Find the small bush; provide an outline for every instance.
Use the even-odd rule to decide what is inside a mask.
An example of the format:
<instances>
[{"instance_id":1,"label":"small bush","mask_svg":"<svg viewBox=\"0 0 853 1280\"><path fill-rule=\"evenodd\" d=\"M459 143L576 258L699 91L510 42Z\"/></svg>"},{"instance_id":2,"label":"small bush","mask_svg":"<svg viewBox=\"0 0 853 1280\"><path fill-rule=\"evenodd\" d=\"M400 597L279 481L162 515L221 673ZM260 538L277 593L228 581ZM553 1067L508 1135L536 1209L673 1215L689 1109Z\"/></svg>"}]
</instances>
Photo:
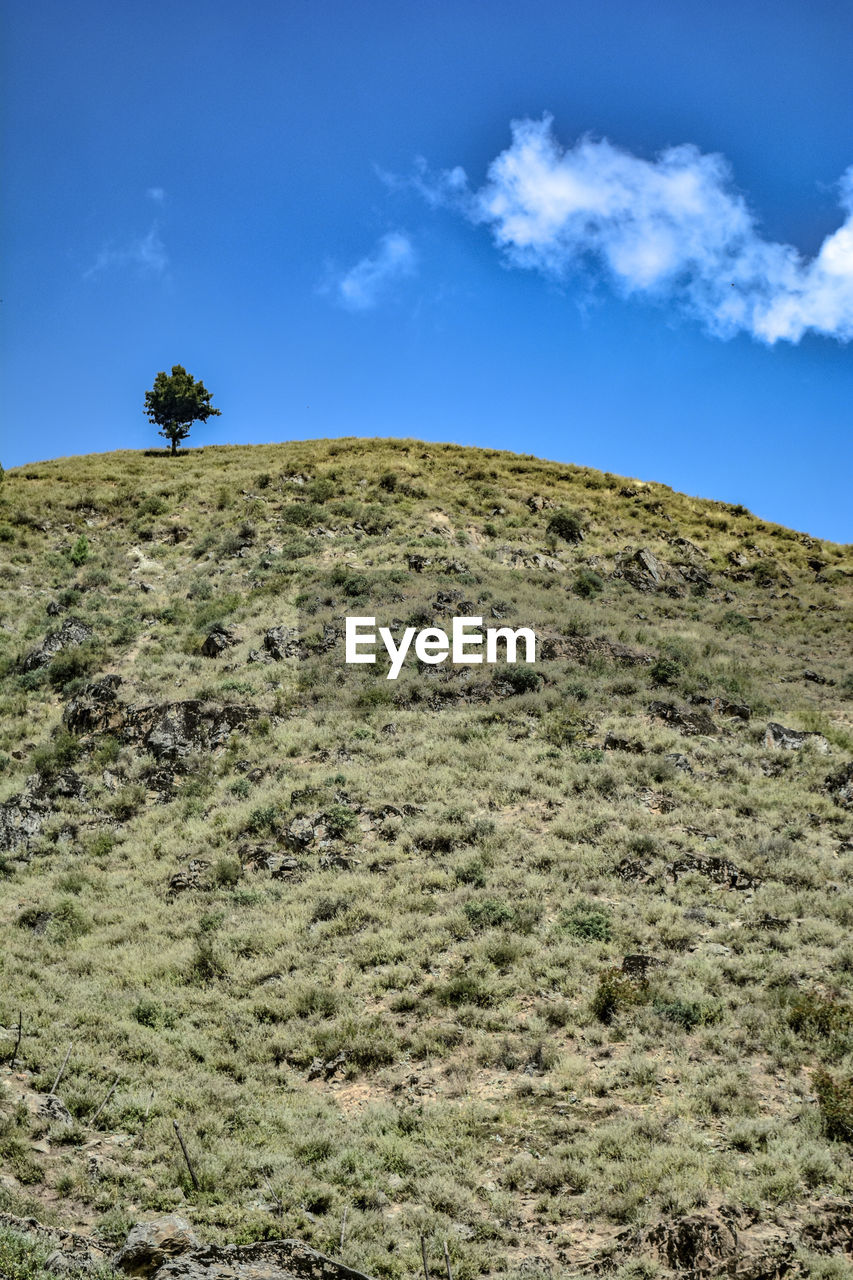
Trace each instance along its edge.
<instances>
[{"instance_id":1,"label":"small bush","mask_svg":"<svg viewBox=\"0 0 853 1280\"><path fill-rule=\"evenodd\" d=\"M352 834L356 830L358 819L356 813L346 805L337 804L330 807L324 814L324 820L327 832L333 839L342 839Z\"/></svg>"},{"instance_id":2,"label":"small bush","mask_svg":"<svg viewBox=\"0 0 853 1280\"><path fill-rule=\"evenodd\" d=\"M837 1080L823 1067L816 1069L813 1080L825 1134L828 1138L853 1144L853 1077Z\"/></svg>"},{"instance_id":3,"label":"small bush","mask_svg":"<svg viewBox=\"0 0 853 1280\"><path fill-rule=\"evenodd\" d=\"M512 921L514 917L514 911L509 905L496 899L486 898L469 902L464 905L463 910L471 925L477 930L506 924Z\"/></svg>"},{"instance_id":4,"label":"small bush","mask_svg":"<svg viewBox=\"0 0 853 1280\"><path fill-rule=\"evenodd\" d=\"M579 514L567 509L562 509L554 513L548 523L546 531L549 537L553 539L559 538L568 543L577 543L583 540L583 523Z\"/></svg>"},{"instance_id":5,"label":"small bush","mask_svg":"<svg viewBox=\"0 0 853 1280\"><path fill-rule=\"evenodd\" d=\"M609 915L605 910L583 899L571 908L560 912L559 927L571 936L581 940L605 942L611 940L612 930Z\"/></svg>"},{"instance_id":6,"label":"small bush","mask_svg":"<svg viewBox=\"0 0 853 1280\"><path fill-rule=\"evenodd\" d=\"M524 664L509 665L496 677L500 682L509 684L516 695L532 692L538 688L542 678L540 674L532 667Z\"/></svg>"},{"instance_id":7,"label":"small bush","mask_svg":"<svg viewBox=\"0 0 853 1280\"><path fill-rule=\"evenodd\" d=\"M682 669L681 664L678 659L661 655L653 664L650 669L650 677L653 684L657 686L671 686L677 681Z\"/></svg>"},{"instance_id":8,"label":"small bush","mask_svg":"<svg viewBox=\"0 0 853 1280\"><path fill-rule=\"evenodd\" d=\"M598 984L591 1001L591 1011L598 1020L606 1025L611 1023L616 1014L642 1001L645 997L641 986L616 967L604 971L600 976Z\"/></svg>"},{"instance_id":9,"label":"small bush","mask_svg":"<svg viewBox=\"0 0 853 1280\"><path fill-rule=\"evenodd\" d=\"M574 594L582 598L593 598L603 591L604 582L600 575L589 569L582 569L575 577L572 588Z\"/></svg>"},{"instance_id":10,"label":"small bush","mask_svg":"<svg viewBox=\"0 0 853 1280\"><path fill-rule=\"evenodd\" d=\"M241 876L241 866L238 859L227 855L218 859L213 868L213 882L220 887L232 887L237 884Z\"/></svg>"},{"instance_id":11,"label":"small bush","mask_svg":"<svg viewBox=\"0 0 853 1280\"><path fill-rule=\"evenodd\" d=\"M73 545L68 554L71 562L75 567L79 567L86 563L90 555L90 549L88 541L85 536L81 534Z\"/></svg>"}]
</instances>

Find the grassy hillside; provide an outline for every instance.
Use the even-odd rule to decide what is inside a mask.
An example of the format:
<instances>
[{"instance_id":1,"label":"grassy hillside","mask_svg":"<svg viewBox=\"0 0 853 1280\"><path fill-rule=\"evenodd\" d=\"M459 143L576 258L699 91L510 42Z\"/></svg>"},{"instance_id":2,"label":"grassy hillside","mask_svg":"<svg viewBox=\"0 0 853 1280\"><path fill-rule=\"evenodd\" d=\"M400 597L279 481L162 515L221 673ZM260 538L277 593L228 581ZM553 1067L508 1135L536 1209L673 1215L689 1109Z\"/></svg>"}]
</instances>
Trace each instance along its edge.
<instances>
[{"instance_id":1,"label":"grassy hillside","mask_svg":"<svg viewBox=\"0 0 853 1280\"><path fill-rule=\"evenodd\" d=\"M0 638L0 927L0 1055L0 1206L119 1238L134 1219L177 1208L211 1241L298 1237L379 1278L416 1275L422 1234L437 1272L446 1240L456 1280L482 1275L669 1274L672 1234L688 1216L730 1225L741 1251L788 1257L792 1275L849 1276L832 1229L817 1226L853 1192L853 659L853 551L757 520L746 510L595 471L494 451L400 441L349 440L203 449L175 459L125 452L42 463L8 472L0 486L0 572L5 600ZM541 659L533 666L427 667L412 660L389 682L385 665L344 666L343 616L369 614L391 627L440 625L465 612L538 633ZM57 1093L69 1115L42 1110L70 1042L72 1048ZM176 1120L195 1167L195 1188L175 1137ZM24 1032L12 1067L19 1010Z\"/></svg>"}]
</instances>

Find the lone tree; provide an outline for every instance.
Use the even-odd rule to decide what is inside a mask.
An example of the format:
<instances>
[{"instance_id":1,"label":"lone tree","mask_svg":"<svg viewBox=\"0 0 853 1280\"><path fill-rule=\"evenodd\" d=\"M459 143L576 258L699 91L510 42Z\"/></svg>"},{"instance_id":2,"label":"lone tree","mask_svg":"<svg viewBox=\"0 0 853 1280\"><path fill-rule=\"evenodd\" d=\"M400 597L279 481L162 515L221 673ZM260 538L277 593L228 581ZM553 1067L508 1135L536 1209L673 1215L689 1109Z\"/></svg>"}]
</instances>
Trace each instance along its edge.
<instances>
[{"instance_id":1,"label":"lone tree","mask_svg":"<svg viewBox=\"0 0 853 1280\"><path fill-rule=\"evenodd\" d=\"M181 365L174 365L170 375L162 371L157 374L153 388L145 394L145 412L150 420L161 428L159 433L171 441L171 456L176 455L178 443L187 437L194 421L205 421L211 416L220 416L220 410L211 406L212 393L206 390L202 382L196 381Z\"/></svg>"}]
</instances>

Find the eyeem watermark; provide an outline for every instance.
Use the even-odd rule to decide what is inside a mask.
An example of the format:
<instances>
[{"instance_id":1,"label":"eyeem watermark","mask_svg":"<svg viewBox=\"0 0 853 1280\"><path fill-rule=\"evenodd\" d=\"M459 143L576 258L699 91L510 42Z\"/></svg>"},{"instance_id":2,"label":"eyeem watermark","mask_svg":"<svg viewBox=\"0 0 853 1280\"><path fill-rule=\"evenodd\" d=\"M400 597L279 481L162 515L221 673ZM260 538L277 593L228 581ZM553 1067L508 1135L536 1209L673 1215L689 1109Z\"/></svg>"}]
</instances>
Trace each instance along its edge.
<instances>
[{"instance_id":1,"label":"eyeem watermark","mask_svg":"<svg viewBox=\"0 0 853 1280\"><path fill-rule=\"evenodd\" d=\"M425 664L436 665L449 659L455 665L496 664L499 660L498 653L499 643L503 646L505 663L516 663L520 643L524 646L524 662L536 663L536 636L532 629L524 627L516 629L506 627L482 629L482 616L453 617L450 636L445 630L435 627L418 630L414 627L406 627L397 644L389 627L376 627L376 617L348 617L345 621L345 659L347 664L367 664L376 662L377 638L381 639L390 661L387 679L396 680L404 662L412 647L416 658Z\"/></svg>"}]
</instances>

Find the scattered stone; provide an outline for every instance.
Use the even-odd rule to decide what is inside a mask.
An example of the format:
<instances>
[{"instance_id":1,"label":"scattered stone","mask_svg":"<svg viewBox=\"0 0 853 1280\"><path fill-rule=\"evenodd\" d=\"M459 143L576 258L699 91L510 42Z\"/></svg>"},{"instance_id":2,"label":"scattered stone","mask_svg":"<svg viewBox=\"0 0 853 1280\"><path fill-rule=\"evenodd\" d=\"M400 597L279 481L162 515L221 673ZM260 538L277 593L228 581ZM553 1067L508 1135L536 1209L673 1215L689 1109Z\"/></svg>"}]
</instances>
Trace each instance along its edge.
<instances>
[{"instance_id":1,"label":"scattered stone","mask_svg":"<svg viewBox=\"0 0 853 1280\"><path fill-rule=\"evenodd\" d=\"M687 757L680 752L666 753L665 759L671 763L673 767L688 774L692 775L693 771L692 767Z\"/></svg>"},{"instance_id":2,"label":"scattered stone","mask_svg":"<svg viewBox=\"0 0 853 1280\"><path fill-rule=\"evenodd\" d=\"M637 859L623 858L614 869L614 874L623 881L638 883L652 883L656 877L648 871L644 864Z\"/></svg>"},{"instance_id":3,"label":"scattered stone","mask_svg":"<svg viewBox=\"0 0 853 1280\"><path fill-rule=\"evenodd\" d=\"M668 567L649 550L644 548L635 550L631 547L627 547L616 558L616 566L611 576L623 579L636 589L646 591L662 587L671 575Z\"/></svg>"},{"instance_id":4,"label":"scattered stone","mask_svg":"<svg viewBox=\"0 0 853 1280\"><path fill-rule=\"evenodd\" d=\"M45 1094L38 1108L38 1114L51 1121L69 1125L73 1125L73 1119L70 1113L57 1095L53 1094Z\"/></svg>"},{"instance_id":5,"label":"scattered stone","mask_svg":"<svg viewBox=\"0 0 853 1280\"><path fill-rule=\"evenodd\" d=\"M712 735L718 731L710 715L703 710L692 712L685 708L679 708L676 704L658 700L651 703L648 708L649 714L663 720L677 729L683 736Z\"/></svg>"},{"instance_id":6,"label":"scattered stone","mask_svg":"<svg viewBox=\"0 0 853 1280\"><path fill-rule=\"evenodd\" d=\"M308 1081L321 1077L329 1079L340 1069L346 1065L346 1053L342 1050L338 1055L328 1060L324 1060L318 1057L314 1058L308 1070Z\"/></svg>"},{"instance_id":7,"label":"scattered stone","mask_svg":"<svg viewBox=\"0 0 853 1280\"><path fill-rule=\"evenodd\" d=\"M767 726L764 741L765 747L786 750L799 750L805 745L807 741L811 741L814 748L822 754L828 753L829 745L826 739L820 734L813 732L799 731L787 728L775 722L770 722Z\"/></svg>"},{"instance_id":8,"label":"scattered stone","mask_svg":"<svg viewBox=\"0 0 853 1280\"><path fill-rule=\"evenodd\" d=\"M531 495L528 499L526 504L531 512L536 513L551 505L550 502L540 495Z\"/></svg>"},{"instance_id":9,"label":"scattered stone","mask_svg":"<svg viewBox=\"0 0 853 1280\"><path fill-rule=\"evenodd\" d=\"M171 1214L146 1223L138 1223L132 1228L120 1250L113 1260L113 1266L127 1275L145 1280L155 1275L164 1263L200 1246L200 1242L189 1223L177 1214Z\"/></svg>"},{"instance_id":10,"label":"scattered stone","mask_svg":"<svg viewBox=\"0 0 853 1280\"><path fill-rule=\"evenodd\" d=\"M194 890L201 890L209 888L209 884L203 877L205 871L210 865L209 861L202 859L192 859L185 868L179 870L170 877L167 892L167 897L174 897L179 893Z\"/></svg>"},{"instance_id":11,"label":"scattered stone","mask_svg":"<svg viewBox=\"0 0 853 1280\"><path fill-rule=\"evenodd\" d=\"M708 698L700 695L694 695L689 699L693 705L707 708L709 712L748 722L751 715L751 708L746 704L740 704L718 696Z\"/></svg>"},{"instance_id":12,"label":"scattered stone","mask_svg":"<svg viewBox=\"0 0 853 1280\"><path fill-rule=\"evenodd\" d=\"M300 643L296 629L284 626L279 626L268 629L263 638L264 649L271 657L277 661L300 655Z\"/></svg>"},{"instance_id":13,"label":"scattered stone","mask_svg":"<svg viewBox=\"0 0 853 1280\"><path fill-rule=\"evenodd\" d=\"M646 749L644 744L640 740L621 737L609 731L604 738L603 748L605 751L614 750L637 754L644 754Z\"/></svg>"},{"instance_id":14,"label":"scattered stone","mask_svg":"<svg viewBox=\"0 0 853 1280\"><path fill-rule=\"evenodd\" d=\"M803 673L802 678L806 681L815 683L821 685L831 685L836 683L822 675L811 670L805 670Z\"/></svg>"},{"instance_id":15,"label":"scattered stone","mask_svg":"<svg viewBox=\"0 0 853 1280\"><path fill-rule=\"evenodd\" d=\"M744 890L757 888L761 882L758 878L740 868L728 859L720 856L702 856L689 854L668 863L667 871L676 883L680 875L692 872L697 872L706 876L715 882L733 889Z\"/></svg>"},{"instance_id":16,"label":"scattered stone","mask_svg":"<svg viewBox=\"0 0 853 1280\"><path fill-rule=\"evenodd\" d=\"M298 849L304 849L310 846L315 840L315 825L311 818L304 817L293 819L285 831L285 841L292 847Z\"/></svg>"},{"instance_id":17,"label":"scattered stone","mask_svg":"<svg viewBox=\"0 0 853 1280\"><path fill-rule=\"evenodd\" d=\"M430 558L420 554L410 554L407 558L407 564L410 571L417 573L421 573L424 569L429 567L432 562Z\"/></svg>"},{"instance_id":18,"label":"scattered stone","mask_svg":"<svg viewBox=\"0 0 853 1280\"><path fill-rule=\"evenodd\" d=\"M79 647L92 637L93 633L91 628L80 620L72 617L67 619L59 629L48 634L43 641L26 655L21 664L21 671L27 672L45 667L61 652L68 648Z\"/></svg>"},{"instance_id":19,"label":"scattered stone","mask_svg":"<svg viewBox=\"0 0 853 1280\"><path fill-rule=\"evenodd\" d=\"M240 637L233 627L220 624L216 624L211 630L201 647L202 655L212 659L219 656L229 648L239 643Z\"/></svg>"}]
</instances>

